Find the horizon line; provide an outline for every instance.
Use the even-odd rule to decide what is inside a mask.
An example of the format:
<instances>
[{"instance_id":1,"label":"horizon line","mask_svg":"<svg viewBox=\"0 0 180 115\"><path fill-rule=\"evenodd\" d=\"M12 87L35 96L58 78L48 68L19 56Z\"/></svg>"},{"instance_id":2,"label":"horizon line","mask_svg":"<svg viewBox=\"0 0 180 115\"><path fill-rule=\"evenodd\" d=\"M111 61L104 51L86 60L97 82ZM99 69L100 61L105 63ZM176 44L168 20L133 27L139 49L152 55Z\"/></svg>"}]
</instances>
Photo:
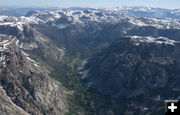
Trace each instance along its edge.
<instances>
[{"instance_id":1,"label":"horizon line","mask_svg":"<svg viewBox=\"0 0 180 115\"><path fill-rule=\"evenodd\" d=\"M0 5L0 8L5 8L9 9L18 8L73 8L73 7L77 8L75 7L79 8L77 7L82 8L96 8L100 9L109 8L115 8L119 7L117 8L124 7L140 7L151 8L155 8L166 9L173 10L180 9L180 8L166 8L160 7L146 6L124 6L126 5L122 6L113 6L109 7L105 6L104 7L100 6L99 7L95 7L91 6L93 7L89 6L34 6L36 5L32 6L27 6L13 5Z\"/></svg>"}]
</instances>

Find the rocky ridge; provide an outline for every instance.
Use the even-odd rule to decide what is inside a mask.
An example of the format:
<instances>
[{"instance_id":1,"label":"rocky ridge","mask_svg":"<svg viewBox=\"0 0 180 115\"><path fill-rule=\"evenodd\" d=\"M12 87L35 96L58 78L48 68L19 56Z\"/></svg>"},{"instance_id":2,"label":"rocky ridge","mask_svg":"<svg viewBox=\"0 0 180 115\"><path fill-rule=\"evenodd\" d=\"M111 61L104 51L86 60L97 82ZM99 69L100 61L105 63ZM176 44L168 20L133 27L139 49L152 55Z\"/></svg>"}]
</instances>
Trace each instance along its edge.
<instances>
[{"instance_id":1,"label":"rocky ridge","mask_svg":"<svg viewBox=\"0 0 180 115\"><path fill-rule=\"evenodd\" d=\"M22 31L15 31L13 35L13 33L2 33L0 36L0 74L1 94L2 92L1 101L2 101L1 110L3 114L10 114L15 113L24 115L25 114L41 115L48 114L55 114L57 115L66 113L67 108L66 101L63 86L51 79L45 69L41 67L39 63L32 59L30 55L25 52L41 47L39 46L46 47L48 46L45 43L48 41L43 39L41 34L39 34L39 38L36 31L32 29L26 29L28 30L23 30L23 34L21 33ZM19 28L15 26L14 30L18 30ZM20 32L21 36L17 36ZM30 36L32 35L36 35L36 37ZM7 102L7 106L3 105ZM24 28L28 28L26 25ZM29 37L28 33L31 33ZM60 50L57 48L58 51L62 51ZM8 31L3 31L6 32Z\"/></svg>"},{"instance_id":2,"label":"rocky ridge","mask_svg":"<svg viewBox=\"0 0 180 115\"><path fill-rule=\"evenodd\" d=\"M88 84L90 87L95 88L98 92L115 97L127 96L131 97L132 96L137 96L141 94L147 93L149 91L160 88L175 89L179 87L178 83L179 79L179 63L180 55L179 51L180 43L179 41L174 41L167 38L159 37L160 38L131 36L132 37L121 38L113 43L106 49L96 55L90 59L86 65L85 71L88 71L83 78Z\"/></svg>"}]
</instances>

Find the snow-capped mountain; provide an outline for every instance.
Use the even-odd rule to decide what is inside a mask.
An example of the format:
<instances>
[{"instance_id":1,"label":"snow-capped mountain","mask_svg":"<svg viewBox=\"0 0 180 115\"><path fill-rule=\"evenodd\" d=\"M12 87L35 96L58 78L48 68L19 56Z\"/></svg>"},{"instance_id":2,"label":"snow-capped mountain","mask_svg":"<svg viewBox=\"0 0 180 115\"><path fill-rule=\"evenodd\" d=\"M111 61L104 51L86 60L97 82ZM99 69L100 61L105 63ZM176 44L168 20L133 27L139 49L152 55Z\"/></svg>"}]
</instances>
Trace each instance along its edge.
<instances>
[{"instance_id":1,"label":"snow-capped mountain","mask_svg":"<svg viewBox=\"0 0 180 115\"><path fill-rule=\"evenodd\" d=\"M72 7L70 8L51 8L40 11L36 10L32 10L25 15L20 17L3 15L0 16L0 92L5 100L10 97L8 101L12 105L2 109L0 103L0 110L11 110L16 106L16 112L21 111L22 113L41 114L49 113L57 115L62 114L67 110L66 101L64 98L64 93L72 94L63 89L65 86L71 90L78 87L76 83L80 83L80 79L77 68L82 60L89 58L83 69L85 70L83 79L87 85L100 93L99 95L107 95L114 98L118 98L122 96L137 98L137 102L132 100L132 104L138 103L136 107L132 106L132 110L129 110L130 102L128 98L127 110L123 110L123 112L134 112L139 109L144 115L146 111L141 110L141 102L138 96L146 97L142 94L149 95L160 95L164 94L164 98L174 98L180 94L166 95L168 93L160 92L155 88L166 88L173 92L172 88L179 90L179 70L180 22L180 10L170 10L157 8L137 7L120 7L109 9L87 8ZM103 110L102 105L96 104L99 102L92 100L93 108L89 109L90 111L99 108L96 110L103 115L111 109ZM84 104L84 92L77 92L80 99L79 103ZM56 82L50 79L49 75L63 83L57 86ZM148 101L145 105L149 102L155 103L159 107L157 102L147 96ZM155 106L149 106L149 110L155 111ZM156 112L162 111L162 107ZM88 97L87 104L91 98ZM114 114L118 114L112 109ZM81 114L82 111L76 111ZM88 95L92 93L88 91ZM81 89L77 91L83 91Z\"/></svg>"},{"instance_id":2,"label":"snow-capped mountain","mask_svg":"<svg viewBox=\"0 0 180 115\"><path fill-rule=\"evenodd\" d=\"M46 23L50 23L54 26L56 26L60 28L64 28L68 26L68 25L77 24L81 24L84 26L89 23L91 22L102 23L117 23L125 20L135 25L142 26L152 26L160 28L179 28L180 24L180 20L166 17L164 18L159 18L153 17L149 18L145 16L132 15L129 13L124 11L127 11L127 7L125 10L122 8L120 9L112 9L96 10L55 10L47 12L37 12L33 11L29 12L27 16L33 18L35 17ZM146 12L153 10L151 9L146 8ZM131 8L132 11L140 11L137 9L133 9Z\"/></svg>"},{"instance_id":3,"label":"snow-capped mountain","mask_svg":"<svg viewBox=\"0 0 180 115\"><path fill-rule=\"evenodd\" d=\"M40 41L47 41L43 38L49 37L59 41L63 47L67 46L73 49L79 48L80 49L79 42L84 41L82 45L89 45L93 48L95 44L101 44L105 42L113 41L116 38L123 36L153 36L166 37L175 40L179 40L178 36L180 27L180 20L172 18L155 18L141 17L137 15L132 15L126 11L136 11L151 12L155 12L159 10L165 10L165 9L152 8L142 7L118 7L120 8L108 9L104 9L82 8L60 8L48 9L45 11L38 11L36 10L28 12L25 16L18 17L10 16L0 16L0 31L2 34L6 34L14 36L21 39L19 43L22 47L22 40L28 41L28 46L25 42L24 48L38 47L37 43L33 40ZM168 11L176 11L177 15L179 10L166 10ZM68 35L69 41L68 46L66 39ZM47 36L45 37L41 37L37 38L37 36Z\"/></svg>"},{"instance_id":4,"label":"snow-capped mountain","mask_svg":"<svg viewBox=\"0 0 180 115\"><path fill-rule=\"evenodd\" d=\"M117 7L112 10L115 11L129 14L130 15L142 17L153 18L170 18L179 19L179 9L171 9L173 10L167 9L158 8L146 7L129 7L124 6L120 7ZM111 10L113 9L108 9Z\"/></svg>"},{"instance_id":5,"label":"snow-capped mountain","mask_svg":"<svg viewBox=\"0 0 180 115\"><path fill-rule=\"evenodd\" d=\"M1 24L0 25L5 24L3 25L8 24L13 26L13 22L16 24L20 25L26 23L34 24L43 23L47 23L55 27L61 28L65 28L74 25L79 25L83 26L83 27L88 25L91 23L95 23L102 24L100 23L107 24L111 24L118 23L124 21L128 22L134 25L141 26L153 26L159 28L172 28L179 29L180 23L180 22L179 18L167 17L170 15L168 14L166 15L168 16L164 16L160 17L162 18L156 17L162 15L159 13L164 12L168 13L167 12L172 13L172 15L176 15L176 17L179 15L179 10L170 10L157 8L139 7L116 7L118 8L110 9L90 9L72 8L62 9L64 8L58 9L50 9L42 12L38 11L31 11L26 14L26 16L22 16L18 18L14 17L1 16L0 19ZM153 15L158 15L156 16L146 16L148 12L152 13L153 11ZM144 14L140 15L136 12L144 12Z\"/></svg>"}]
</instances>

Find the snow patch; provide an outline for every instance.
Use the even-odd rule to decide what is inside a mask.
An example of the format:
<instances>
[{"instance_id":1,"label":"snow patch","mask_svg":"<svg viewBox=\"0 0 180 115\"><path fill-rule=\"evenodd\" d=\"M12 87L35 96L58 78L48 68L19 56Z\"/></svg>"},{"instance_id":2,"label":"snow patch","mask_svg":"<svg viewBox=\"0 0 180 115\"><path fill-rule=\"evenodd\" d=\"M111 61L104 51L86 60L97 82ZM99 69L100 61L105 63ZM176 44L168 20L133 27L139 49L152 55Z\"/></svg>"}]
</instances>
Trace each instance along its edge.
<instances>
[{"instance_id":1,"label":"snow patch","mask_svg":"<svg viewBox=\"0 0 180 115\"><path fill-rule=\"evenodd\" d=\"M0 57L0 62L4 61L6 59L6 55L1 54Z\"/></svg>"},{"instance_id":2,"label":"snow patch","mask_svg":"<svg viewBox=\"0 0 180 115\"><path fill-rule=\"evenodd\" d=\"M149 36L145 37L139 36L129 36L131 37L134 42L135 40L135 45L137 45L138 47L139 44L144 42L149 43L163 44L174 45L177 43L180 43L180 41L177 41L169 39L165 37L157 37L157 38Z\"/></svg>"}]
</instances>

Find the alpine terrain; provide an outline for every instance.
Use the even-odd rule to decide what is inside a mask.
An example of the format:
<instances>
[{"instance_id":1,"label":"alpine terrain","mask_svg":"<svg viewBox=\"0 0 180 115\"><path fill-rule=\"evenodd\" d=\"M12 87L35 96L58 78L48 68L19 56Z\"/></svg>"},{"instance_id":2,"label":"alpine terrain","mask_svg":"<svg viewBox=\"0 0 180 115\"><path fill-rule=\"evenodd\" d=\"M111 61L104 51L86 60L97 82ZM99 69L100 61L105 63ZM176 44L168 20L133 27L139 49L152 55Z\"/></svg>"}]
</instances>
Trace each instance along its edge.
<instances>
[{"instance_id":1,"label":"alpine terrain","mask_svg":"<svg viewBox=\"0 0 180 115\"><path fill-rule=\"evenodd\" d=\"M24 15L17 9L0 9L0 115L146 115L157 115L164 114L164 100L171 99L180 99L180 9L171 10L167 9L146 7L134 7L98 8L83 8L79 7L59 8L51 8L31 9Z\"/></svg>"}]
</instances>

